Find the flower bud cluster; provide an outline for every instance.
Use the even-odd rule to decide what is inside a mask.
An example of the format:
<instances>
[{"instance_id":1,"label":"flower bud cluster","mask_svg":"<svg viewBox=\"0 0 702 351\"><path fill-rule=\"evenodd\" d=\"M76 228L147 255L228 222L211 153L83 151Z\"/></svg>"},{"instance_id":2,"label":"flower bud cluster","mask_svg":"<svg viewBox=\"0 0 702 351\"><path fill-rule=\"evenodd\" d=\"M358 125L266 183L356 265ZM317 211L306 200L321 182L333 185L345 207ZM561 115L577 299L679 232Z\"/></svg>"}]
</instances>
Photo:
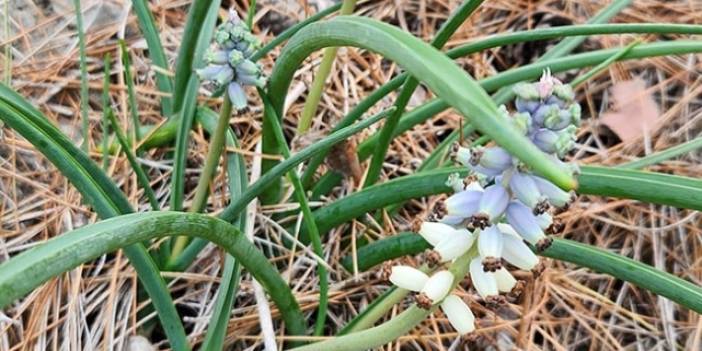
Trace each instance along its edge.
<instances>
[{"instance_id":1,"label":"flower bud cluster","mask_svg":"<svg viewBox=\"0 0 702 351\"><path fill-rule=\"evenodd\" d=\"M226 89L229 98L236 109L244 109L247 104L247 98L244 89L247 85L259 87L263 87L266 81L263 75L261 66L249 59L261 45L260 41L253 35L248 27L238 16L234 10L230 10L228 20L217 27L213 37L213 45L205 54L204 59L207 65L203 68L196 71L200 79L210 81L215 85L216 89Z\"/></svg>"},{"instance_id":2,"label":"flower bud cluster","mask_svg":"<svg viewBox=\"0 0 702 351\"><path fill-rule=\"evenodd\" d=\"M544 250L552 243L549 235L559 233L564 227L548 213L551 208L566 208L574 198L574 193L563 191L549 181L533 173L504 149L498 146L467 148L457 146L454 150L455 159L471 170L471 175L463 180L457 173L449 177L447 184L456 192L436 207L431 220L422 222L414 229L434 248L426 255L429 265L436 266L451 262L464 255L471 257L468 269L473 286L488 305L506 302L503 293L518 294L523 285L504 267L504 261L522 270L534 270L540 261L527 244L534 245L537 250ZM575 101L572 88L555 79L546 71L539 82L519 84L514 89L517 96L515 103L517 112L509 116L504 106L500 108L520 131L555 161L565 166L561 159L574 145L575 131L580 122L580 107ZM435 279L411 267L399 266L393 269L392 282L400 287L418 292L417 302L420 307L427 307L440 302L450 293L437 287ZM454 326L470 321L471 327L462 330L474 330L473 315L464 303L456 301L457 297L452 299L448 306L440 305ZM441 294L427 294L427 290L438 289ZM463 317L457 316L459 310Z\"/></svg>"}]
</instances>

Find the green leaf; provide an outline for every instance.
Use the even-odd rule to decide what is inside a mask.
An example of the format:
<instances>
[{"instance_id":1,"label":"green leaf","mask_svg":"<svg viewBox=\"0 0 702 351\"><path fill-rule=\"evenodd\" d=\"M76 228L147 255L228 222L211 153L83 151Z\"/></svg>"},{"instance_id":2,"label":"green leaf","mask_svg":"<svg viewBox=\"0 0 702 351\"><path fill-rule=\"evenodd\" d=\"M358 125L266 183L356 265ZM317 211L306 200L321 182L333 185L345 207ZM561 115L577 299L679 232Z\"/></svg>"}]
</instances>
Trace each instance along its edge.
<instances>
[{"instance_id":1,"label":"green leaf","mask_svg":"<svg viewBox=\"0 0 702 351\"><path fill-rule=\"evenodd\" d=\"M342 16L328 21L309 25L293 36L281 53L271 75L268 92L279 115L281 114L285 98L295 70L310 53L318 49L329 46L356 46L377 52L399 64L419 80L426 84L431 90L466 116L482 131L494 138L496 142L559 186L568 189L575 187L575 182L567 172L554 164L539 150L513 127L498 111L496 106L482 88L465 72L447 57L434 48L414 37L392 26L366 18L349 16ZM264 143L264 153L271 154L276 151L273 145Z\"/></svg>"},{"instance_id":2,"label":"green leaf","mask_svg":"<svg viewBox=\"0 0 702 351\"><path fill-rule=\"evenodd\" d=\"M95 210L101 218L108 218L133 211L127 199L120 190L87 155L73 145L71 141L64 135L22 97L4 85L0 84L0 118L29 141L60 170L63 175L76 187L83 197ZM172 300L158 269L146 250L140 243L125 247L125 253L136 270L140 280L151 299L173 350L189 350L185 333Z\"/></svg>"},{"instance_id":3,"label":"green leaf","mask_svg":"<svg viewBox=\"0 0 702 351\"><path fill-rule=\"evenodd\" d=\"M618 168L631 169L638 169L665 161L670 159L690 152L702 147L702 137L698 137L684 143L671 147L665 150L648 155L640 159L617 166Z\"/></svg>"},{"instance_id":4,"label":"green leaf","mask_svg":"<svg viewBox=\"0 0 702 351\"><path fill-rule=\"evenodd\" d=\"M401 117L404 113L408 103L414 92L419 85L419 81L414 77L408 76L405 80L394 105L396 109L377 134L378 138L375 146L373 149L373 156L367 170L363 187L367 187L375 183L379 177L384 163L386 154L391 142L394 137L396 128ZM466 0L461 6L456 9L438 31L430 44L440 50L451 36L459 27L478 7L485 0Z\"/></svg>"},{"instance_id":5,"label":"green leaf","mask_svg":"<svg viewBox=\"0 0 702 351\"><path fill-rule=\"evenodd\" d=\"M141 31L146 41L148 49L148 55L154 65L162 69L156 72L156 82L160 92L165 93L161 98L161 108L164 116L171 116L173 109L171 95L173 91L173 84L171 78L167 75L163 73L169 69L168 63L153 16L148 6L148 2L144 0L132 0L134 10L137 16L138 23Z\"/></svg>"},{"instance_id":6,"label":"green leaf","mask_svg":"<svg viewBox=\"0 0 702 351\"><path fill-rule=\"evenodd\" d=\"M553 244L539 255L568 262L616 277L659 295L666 297L698 313L702 312L702 288L680 278L629 258L588 245L565 239L554 238ZM417 254L431 247L420 235L412 233L405 233L377 241L362 248L357 252L359 264L359 270L365 270L385 261L404 256Z\"/></svg>"},{"instance_id":7,"label":"green leaf","mask_svg":"<svg viewBox=\"0 0 702 351\"><path fill-rule=\"evenodd\" d=\"M291 335L304 335L306 323L293 294L287 284L268 260L238 229L224 221L202 214L163 211L155 212L123 215L105 220L61 235L25 251L0 265L0 291L4 291L0 298L0 308L7 305L53 277L106 253L147 240L177 235L198 236L215 243L223 248L246 268L265 289L280 311Z\"/></svg>"}]
</instances>

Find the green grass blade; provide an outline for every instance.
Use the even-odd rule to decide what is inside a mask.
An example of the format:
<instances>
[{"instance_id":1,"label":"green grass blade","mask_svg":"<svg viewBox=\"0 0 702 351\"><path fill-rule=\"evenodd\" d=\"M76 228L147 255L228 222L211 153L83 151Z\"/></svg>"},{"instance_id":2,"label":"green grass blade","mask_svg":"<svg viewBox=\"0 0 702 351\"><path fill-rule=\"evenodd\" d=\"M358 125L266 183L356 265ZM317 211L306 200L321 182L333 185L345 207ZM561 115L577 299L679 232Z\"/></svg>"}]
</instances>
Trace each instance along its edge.
<instances>
[{"instance_id":1,"label":"green grass blade","mask_svg":"<svg viewBox=\"0 0 702 351\"><path fill-rule=\"evenodd\" d=\"M219 214L219 218L232 223L244 210L250 201L258 196L274 182L298 165L323 150L330 148L335 144L357 133L380 120L389 114L391 110L386 110L346 128L335 132L310 146L301 150L284 161L281 162L267 173L262 175L259 179L244 191L242 195L231 203ZM172 265L170 268L176 270L182 270L188 267L197 255L206 245L206 241L196 238L184 251Z\"/></svg>"},{"instance_id":2,"label":"green grass blade","mask_svg":"<svg viewBox=\"0 0 702 351\"><path fill-rule=\"evenodd\" d=\"M101 218L108 218L133 211L126 197L90 158L79 149L38 111L19 95L4 85L0 85L0 118L29 141L51 162L58 168L61 172L79 191L87 203L91 205ZM142 285L151 298L165 332L174 350L189 350L185 332L172 300L158 269L146 250L140 243L124 248L126 255L135 269Z\"/></svg>"},{"instance_id":3,"label":"green grass blade","mask_svg":"<svg viewBox=\"0 0 702 351\"><path fill-rule=\"evenodd\" d=\"M202 33L208 32L208 28L204 26L206 18L211 11L211 5L220 1L194 0L190 8L177 58L175 69L175 82L173 98L174 105L173 112L176 113L180 111L183 106L183 102L186 96L186 91L189 87L193 71L197 66L193 65L197 56L205 53L197 50L198 40Z\"/></svg>"},{"instance_id":4,"label":"green grass blade","mask_svg":"<svg viewBox=\"0 0 702 351\"><path fill-rule=\"evenodd\" d=\"M334 47L329 47L324 50L322 60L315 75L304 104L299 120L297 128L298 135L307 132L311 125L313 117L315 116L325 83L331 71L331 69L336 57L338 48ZM357 0L342 0L342 4L339 15L348 15L352 14Z\"/></svg>"},{"instance_id":5,"label":"green grass blade","mask_svg":"<svg viewBox=\"0 0 702 351\"><path fill-rule=\"evenodd\" d=\"M131 66L128 49L124 40L120 39L119 42L122 64L124 69L124 78L127 84L128 104L132 121L133 139L132 145L136 145L141 139L141 124L139 120L139 114L133 78L131 72Z\"/></svg>"},{"instance_id":6,"label":"green grass blade","mask_svg":"<svg viewBox=\"0 0 702 351\"><path fill-rule=\"evenodd\" d=\"M639 169L665 161L678 156L683 155L702 147L702 137L698 137L694 139L659 152L654 153L640 159L617 166L618 168L629 169Z\"/></svg>"},{"instance_id":7,"label":"green grass blade","mask_svg":"<svg viewBox=\"0 0 702 351\"><path fill-rule=\"evenodd\" d=\"M579 194L608 196L631 199L653 203L697 210L702 209L702 180L691 178L658 173L591 166L581 166L581 174L577 177L580 186L577 190ZM346 196L315 211L315 216L320 232L324 233L337 226L372 211L386 206L416 198L450 192L451 190L445 183L449 174L458 173L465 177L468 172L464 167L451 167L433 170L397 178ZM304 232L300 232L300 240L304 242L308 239Z\"/></svg>"},{"instance_id":8,"label":"green grass blade","mask_svg":"<svg viewBox=\"0 0 702 351\"><path fill-rule=\"evenodd\" d=\"M556 58L561 57L571 52L588 38L586 37L570 37L561 41L538 59L538 61L544 61ZM607 22L630 4L633 0L617 0L612 3L601 11L595 16L588 20L588 24L598 24ZM506 101L512 98L514 95L510 86L503 86L494 96L495 100L502 101Z\"/></svg>"},{"instance_id":9,"label":"green grass blade","mask_svg":"<svg viewBox=\"0 0 702 351\"><path fill-rule=\"evenodd\" d=\"M107 53L104 58L103 62L104 68L103 79L102 104L103 112L101 118L102 144L102 168L106 171L109 166L110 145L109 138L109 120L108 113L112 112L109 93L110 83L111 57L109 53Z\"/></svg>"},{"instance_id":10,"label":"green grass blade","mask_svg":"<svg viewBox=\"0 0 702 351\"><path fill-rule=\"evenodd\" d=\"M175 235L185 235L202 237L220 246L237 259L261 284L280 310L287 327L292 335L304 335L306 323L292 292L288 286L268 260L238 229L228 223L210 216L199 214L164 211L124 215L104 220L61 235L25 251L0 265L0 291L4 292L0 297L0 307L4 307L27 293L52 277L67 271L82 263L118 249L147 240Z\"/></svg>"},{"instance_id":11,"label":"green grass blade","mask_svg":"<svg viewBox=\"0 0 702 351\"><path fill-rule=\"evenodd\" d=\"M304 189L294 168L287 172L288 177L293 186L295 198L299 205L303 216L303 221L311 239L314 253L319 257L323 258L324 254L319 232L305 193ZM317 314L315 318L314 335L318 336L322 334L326 322L328 305L328 273L324 265L318 263L317 272L320 283ZM273 132L285 159L291 159L291 154L286 141L282 127L279 122L279 117L271 107L269 97L259 88L259 93L265 105L264 112L264 118L268 120L272 128L269 132Z\"/></svg>"},{"instance_id":12,"label":"green grass blade","mask_svg":"<svg viewBox=\"0 0 702 351\"><path fill-rule=\"evenodd\" d=\"M468 75L450 59L422 41L392 26L362 17L343 16L324 22L316 23L304 28L291 39L283 50L271 75L269 85L269 94L278 113L282 112L283 103L295 69L312 51L328 46L356 46L375 51L403 66L406 70L423 82L435 93L444 99L466 116L470 116L477 128L494 138L500 145L531 166L538 172L563 188L569 189L577 186L568 172L555 165L540 151L499 114L496 106L482 88Z\"/></svg>"},{"instance_id":13,"label":"green grass blade","mask_svg":"<svg viewBox=\"0 0 702 351\"><path fill-rule=\"evenodd\" d=\"M161 98L161 111L164 116L170 117L173 111L172 101L173 83L170 77L163 72L168 71L169 67L168 63L153 16L148 6L148 2L144 0L133 0L132 3L138 22L139 27L146 41L148 49L148 55L155 66L161 69L155 71L156 83L160 92L165 93Z\"/></svg>"},{"instance_id":14,"label":"green grass blade","mask_svg":"<svg viewBox=\"0 0 702 351\"><path fill-rule=\"evenodd\" d=\"M408 76L403 85L394 105L396 108L395 112L390 116L379 133L365 179L364 188L374 184L380 176L387 151L394 137L396 128L401 117L405 112L405 109L414 92L419 85L419 81L415 77ZM465 0L447 20L438 31L435 37L430 44L437 49L441 49L451 36L459 27L479 6L485 0Z\"/></svg>"},{"instance_id":15,"label":"green grass blade","mask_svg":"<svg viewBox=\"0 0 702 351\"><path fill-rule=\"evenodd\" d=\"M638 200L640 201L696 210L702 210L702 180L698 179L659 173L616 168L588 166L582 168L582 173L578 178L581 184L577 191L582 194L606 196Z\"/></svg>"},{"instance_id":16,"label":"green grass blade","mask_svg":"<svg viewBox=\"0 0 702 351\"><path fill-rule=\"evenodd\" d=\"M130 165L137 176L137 180L149 201L152 210L157 211L161 208L153 190L151 187L149 179L133 152L130 149L130 144L120 125L111 109L107 113L107 117L117 138L122 150L127 158Z\"/></svg>"},{"instance_id":17,"label":"green grass blade","mask_svg":"<svg viewBox=\"0 0 702 351\"><path fill-rule=\"evenodd\" d=\"M78 34L79 53L80 61L80 107L81 115L82 135L83 139L82 146L83 151L89 152L89 145L90 135L89 131L88 100L88 79L85 35L80 0L73 0L73 4L76 18L76 26Z\"/></svg>"},{"instance_id":18,"label":"green grass blade","mask_svg":"<svg viewBox=\"0 0 702 351\"><path fill-rule=\"evenodd\" d=\"M323 150L325 150L355 134L386 117L393 109L388 109L355 124L342 129L333 133L310 146L301 150L285 160L279 163L273 168L261 176L258 181L251 185L244 193L241 198L227 206L219 216L226 221L232 221L248 204L252 200L262 193L272 183L299 164L310 158Z\"/></svg>"},{"instance_id":19,"label":"green grass blade","mask_svg":"<svg viewBox=\"0 0 702 351\"><path fill-rule=\"evenodd\" d=\"M198 77L189 71L188 74L189 78L183 92L184 96L175 99L175 110L179 116L168 121L164 126L168 131L168 124L176 125L176 144L174 154L174 166L171 178L171 194L170 209L177 211L182 210L185 171L190 133L197 105L198 90L200 85ZM206 1L198 0L192 6L189 19L185 29L187 31L190 24L192 30L199 30L192 44L193 48L188 49L200 54L195 55L191 52L191 57L187 64L190 71L194 67L200 67L203 63L202 55L210 44L217 18L217 13L220 4L220 0L213 1L206 6L203 19L199 19L199 9ZM176 93L179 86L178 76L176 76ZM192 34L185 33L189 41ZM180 52L185 50L185 41ZM167 243L164 251L169 251ZM183 59L179 64L186 64Z\"/></svg>"},{"instance_id":20,"label":"green grass blade","mask_svg":"<svg viewBox=\"0 0 702 351\"><path fill-rule=\"evenodd\" d=\"M565 261L603 273L631 283L659 295L666 297L696 312L702 312L702 288L680 278L629 258L588 245L565 239L554 238L553 244L539 255ZM364 247L357 252L359 264L359 270L366 270L385 261L408 255L418 254L431 247L422 237L414 233L405 233L377 241Z\"/></svg>"}]
</instances>

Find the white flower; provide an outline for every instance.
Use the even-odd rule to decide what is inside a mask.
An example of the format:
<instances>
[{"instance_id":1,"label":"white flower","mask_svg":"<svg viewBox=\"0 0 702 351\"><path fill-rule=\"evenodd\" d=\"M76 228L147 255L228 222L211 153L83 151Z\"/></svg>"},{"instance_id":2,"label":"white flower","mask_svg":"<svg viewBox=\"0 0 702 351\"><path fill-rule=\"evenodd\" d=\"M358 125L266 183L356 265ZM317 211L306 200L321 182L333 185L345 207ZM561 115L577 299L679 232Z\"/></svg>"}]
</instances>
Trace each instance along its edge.
<instances>
[{"instance_id":1,"label":"white flower","mask_svg":"<svg viewBox=\"0 0 702 351\"><path fill-rule=\"evenodd\" d=\"M469 267L471 278L473 285L480 296L486 299L492 296L497 296L499 293L496 280L493 272L485 272L480 258L479 257L472 260Z\"/></svg>"},{"instance_id":2,"label":"white flower","mask_svg":"<svg viewBox=\"0 0 702 351\"><path fill-rule=\"evenodd\" d=\"M435 303L443 299L450 292L452 285L454 281L454 277L452 273L446 270L444 270L433 274L426 283L422 289L421 293L434 303Z\"/></svg>"},{"instance_id":3,"label":"white flower","mask_svg":"<svg viewBox=\"0 0 702 351\"><path fill-rule=\"evenodd\" d=\"M417 269L409 266L393 266L389 279L393 284L401 288L417 292L421 291L429 279L428 275Z\"/></svg>"},{"instance_id":4,"label":"white flower","mask_svg":"<svg viewBox=\"0 0 702 351\"><path fill-rule=\"evenodd\" d=\"M457 332L462 335L475 331L475 318L472 312L462 299L455 295L448 295L441 304L441 309L447 317L450 323Z\"/></svg>"},{"instance_id":5,"label":"white flower","mask_svg":"<svg viewBox=\"0 0 702 351\"><path fill-rule=\"evenodd\" d=\"M475 235L466 229L458 229L460 230L455 230L453 234L440 241L434 248L441 258L441 262L446 262L457 258L467 252L472 246L475 240Z\"/></svg>"},{"instance_id":6,"label":"white flower","mask_svg":"<svg viewBox=\"0 0 702 351\"><path fill-rule=\"evenodd\" d=\"M489 271L495 271L501 267L501 254L503 250L503 239L502 241L503 234L499 231L497 226L493 225L481 230L478 237L478 249L482 262L484 270Z\"/></svg>"}]
</instances>

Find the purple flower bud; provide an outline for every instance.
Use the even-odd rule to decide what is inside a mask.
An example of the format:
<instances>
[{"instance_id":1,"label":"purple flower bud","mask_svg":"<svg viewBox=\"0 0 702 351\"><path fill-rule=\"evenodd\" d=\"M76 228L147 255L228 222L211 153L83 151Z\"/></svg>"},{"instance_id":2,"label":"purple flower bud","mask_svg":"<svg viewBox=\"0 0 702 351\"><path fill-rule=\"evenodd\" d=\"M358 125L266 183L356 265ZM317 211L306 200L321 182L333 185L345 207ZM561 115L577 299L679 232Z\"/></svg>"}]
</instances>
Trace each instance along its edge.
<instances>
[{"instance_id":1,"label":"purple flower bud","mask_svg":"<svg viewBox=\"0 0 702 351\"><path fill-rule=\"evenodd\" d=\"M561 189L549 181L543 178L533 175L530 176L536 185L539 190L547 199L552 206L561 208L566 206L573 201L574 197L574 193L567 192Z\"/></svg>"},{"instance_id":2,"label":"purple flower bud","mask_svg":"<svg viewBox=\"0 0 702 351\"><path fill-rule=\"evenodd\" d=\"M228 55L227 51L223 50L208 50L206 54L205 55L205 61L209 64L222 65L228 63Z\"/></svg>"},{"instance_id":3,"label":"purple flower bud","mask_svg":"<svg viewBox=\"0 0 702 351\"><path fill-rule=\"evenodd\" d=\"M533 122L539 126L543 126L545 121L546 120L551 118L555 115L556 116L559 114L560 110L559 106L555 104L541 104L532 115Z\"/></svg>"},{"instance_id":4,"label":"purple flower bud","mask_svg":"<svg viewBox=\"0 0 702 351\"><path fill-rule=\"evenodd\" d=\"M534 135L532 139L535 145L543 151L547 153L554 154L558 152L559 148L559 135L558 133L548 129L539 129Z\"/></svg>"},{"instance_id":5,"label":"purple flower bud","mask_svg":"<svg viewBox=\"0 0 702 351\"><path fill-rule=\"evenodd\" d=\"M509 195L505 188L500 184L497 183L486 188L480 200L477 213L471 218L474 226L483 228L493 222L503 214L509 202Z\"/></svg>"},{"instance_id":6,"label":"purple flower bud","mask_svg":"<svg viewBox=\"0 0 702 351\"><path fill-rule=\"evenodd\" d=\"M545 235L532 211L522 203L515 201L511 201L507 207L506 212L507 221L515 230L522 237L528 242L535 245L542 239L545 238Z\"/></svg>"},{"instance_id":7,"label":"purple flower bud","mask_svg":"<svg viewBox=\"0 0 702 351\"><path fill-rule=\"evenodd\" d=\"M516 129L520 131L522 135L526 135L531 128L532 122L531 117L529 113L524 112L522 113L518 113L514 115L511 119L512 124Z\"/></svg>"},{"instance_id":8,"label":"purple flower bud","mask_svg":"<svg viewBox=\"0 0 702 351\"><path fill-rule=\"evenodd\" d=\"M567 127L567 126L571 125L572 121L572 116L569 110L559 110L557 114L548 115L544 122L545 127L555 131L560 130Z\"/></svg>"},{"instance_id":9,"label":"purple flower bud","mask_svg":"<svg viewBox=\"0 0 702 351\"><path fill-rule=\"evenodd\" d=\"M533 210L543 204L544 197L540 192L536 184L531 177L518 171L514 171L510 179L510 188L517 199ZM543 212L540 208L538 212Z\"/></svg>"},{"instance_id":10,"label":"purple flower bud","mask_svg":"<svg viewBox=\"0 0 702 351\"><path fill-rule=\"evenodd\" d=\"M465 218L469 218L477 212L479 204L483 194L481 191L465 190L455 194L446 199L445 204L447 215Z\"/></svg>"},{"instance_id":11,"label":"purple flower bud","mask_svg":"<svg viewBox=\"0 0 702 351\"><path fill-rule=\"evenodd\" d=\"M541 105L539 101L537 100L527 100L520 98L522 97L517 97L515 101L515 106L518 112L525 113L523 112L530 113L530 114L536 111L537 108Z\"/></svg>"}]
</instances>

